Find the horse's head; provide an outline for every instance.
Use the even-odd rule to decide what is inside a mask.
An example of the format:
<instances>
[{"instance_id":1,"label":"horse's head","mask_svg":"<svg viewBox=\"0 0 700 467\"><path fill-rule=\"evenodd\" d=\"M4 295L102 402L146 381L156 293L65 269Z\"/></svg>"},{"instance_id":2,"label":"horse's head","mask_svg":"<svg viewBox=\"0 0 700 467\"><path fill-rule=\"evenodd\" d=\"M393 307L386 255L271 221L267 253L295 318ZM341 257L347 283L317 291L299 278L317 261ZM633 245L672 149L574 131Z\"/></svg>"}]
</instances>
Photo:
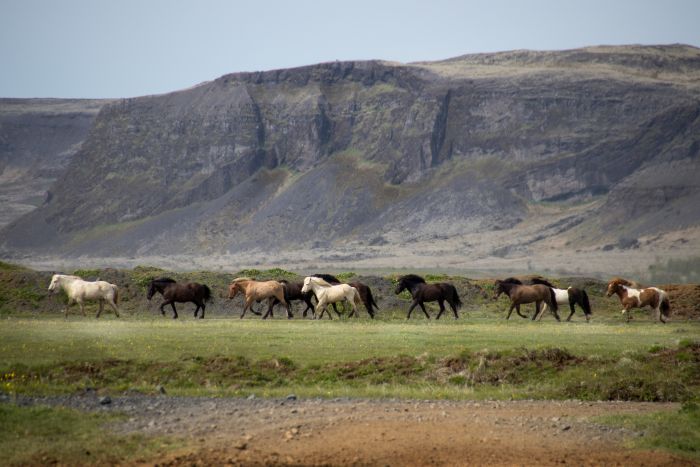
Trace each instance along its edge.
<instances>
[{"instance_id":1,"label":"horse's head","mask_svg":"<svg viewBox=\"0 0 700 467\"><path fill-rule=\"evenodd\" d=\"M619 279L615 279L611 280L608 284L606 292L606 297L610 297L614 294L616 294L622 290L623 290L623 280Z\"/></svg>"},{"instance_id":2,"label":"horse's head","mask_svg":"<svg viewBox=\"0 0 700 467\"><path fill-rule=\"evenodd\" d=\"M406 282L404 278L401 278L398 283L395 289L395 294L397 295L407 288Z\"/></svg>"},{"instance_id":3,"label":"horse's head","mask_svg":"<svg viewBox=\"0 0 700 467\"><path fill-rule=\"evenodd\" d=\"M147 299L150 301L155 293L156 291L155 282L153 279L150 283L149 288L147 294Z\"/></svg>"},{"instance_id":4,"label":"horse's head","mask_svg":"<svg viewBox=\"0 0 700 467\"><path fill-rule=\"evenodd\" d=\"M301 291L302 293L306 293L312 290L311 286L312 278L310 277L305 277Z\"/></svg>"},{"instance_id":5,"label":"horse's head","mask_svg":"<svg viewBox=\"0 0 700 467\"><path fill-rule=\"evenodd\" d=\"M48 288L49 293L54 293L59 285L60 277L60 275L56 274L52 275L52 279Z\"/></svg>"},{"instance_id":6,"label":"horse's head","mask_svg":"<svg viewBox=\"0 0 700 467\"><path fill-rule=\"evenodd\" d=\"M239 282L234 282L229 285L229 289L228 296L229 299L233 299L239 292L243 292L243 290Z\"/></svg>"},{"instance_id":7,"label":"horse's head","mask_svg":"<svg viewBox=\"0 0 700 467\"><path fill-rule=\"evenodd\" d=\"M504 286L505 282L500 280L496 280L494 283L494 294L492 297L493 300L496 300L502 293L506 293L505 287Z\"/></svg>"}]
</instances>

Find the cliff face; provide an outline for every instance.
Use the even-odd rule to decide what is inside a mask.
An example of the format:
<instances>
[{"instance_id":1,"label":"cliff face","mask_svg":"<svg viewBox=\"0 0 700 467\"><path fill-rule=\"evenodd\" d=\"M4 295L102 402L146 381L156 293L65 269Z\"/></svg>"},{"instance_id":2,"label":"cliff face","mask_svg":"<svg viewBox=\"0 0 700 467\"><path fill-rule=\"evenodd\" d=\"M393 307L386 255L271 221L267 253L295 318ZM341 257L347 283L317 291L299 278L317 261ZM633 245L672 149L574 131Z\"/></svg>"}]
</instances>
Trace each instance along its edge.
<instances>
[{"instance_id":1,"label":"cliff face","mask_svg":"<svg viewBox=\"0 0 700 467\"><path fill-rule=\"evenodd\" d=\"M466 56L445 61L404 65L382 62L327 63L295 69L228 75L189 90L110 103L102 108L84 142L52 189L49 201L2 231L0 239L6 250L40 251L51 237L52 249L66 254L92 253L110 255L157 253L234 252L257 247L292 248L356 241L375 244L458 237L463 234L512 228L531 216L531 205L545 201L563 206L594 200L600 207L586 213L611 235L642 235L700 224L697 177L700 130L700 50L687 46L655 47L594 48L563 52L514 52ZM673 204L674 210L653 221L651 211ZM581 231L578 238L601 237Z\"/></svg>"},{"instance_id":2,"label":"cliff face","mask_svg":"<svg viewBox=\"0 0 700 467\"><path fill-rule=\"evenodd\" d=\"M108 101L57 99L0 99L0 206L0 227L41 205L47 198L47 191L61 174L80 147L80 143L84 140L101 106Z\"/></svg>"}]
</instances>

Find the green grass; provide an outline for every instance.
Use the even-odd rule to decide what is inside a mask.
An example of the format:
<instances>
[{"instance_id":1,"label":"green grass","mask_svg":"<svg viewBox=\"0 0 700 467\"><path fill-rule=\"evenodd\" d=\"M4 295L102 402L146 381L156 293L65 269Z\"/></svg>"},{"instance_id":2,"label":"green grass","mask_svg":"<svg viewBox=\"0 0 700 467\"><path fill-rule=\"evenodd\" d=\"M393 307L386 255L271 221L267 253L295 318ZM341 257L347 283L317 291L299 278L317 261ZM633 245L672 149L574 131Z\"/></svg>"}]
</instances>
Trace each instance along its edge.
<instances>
[{"instance_id":1,"label":"green grass","mask_svg":"<svg viewBox=\"0 0 700 467\"><path fill-rule=\"evenodd\" d=\"M411 322L352 320L333 321L208 319L203 321L155 319L113 319L73 317L69 320L14 318L0 320L0 380L6 393L69 393L90 386L119 391L130 389L149 393L162 383L170 394L195 395L245 395L282 396L291 391L303 396L408 397L415 398L558 398L645 400L689 400L700 387L700 327L696 324L669 324L633 323L629 325L511 321L507 322L484 317L440 322L417 320Z\"/></svg>"},{"instance_id":2,"label":"green grass","mask_svg":"<svg viewBox=\"0 0 700 467\"><path fill-rule=\"evenodd\" d=\"M3 465L46 465L50 464L73 465L98 464L102 465L143 461L156 453L172 448L173 441L155 438L148 438L139 434L120 435L109 432L109 424L119 420L120 416L109 414L83 413L64 408L34 407L20 407L9 404L0 404L0 448Z\"/></svg>"},{"instance_id":3,"label":"green grass","mask_svg":"<svg viewBox=\"0 0 700 467\"><path fill-rule=\"evenodd\" d=\"M651 449L662 449L700 461L700 407L694 402L686 403L678 412L662 412L637 415L622 415L599 417L597 421L608 425L622 427L632 430L638 433L644 433L641 437L630 440L628 444L632 447Z\"/></svg>"}]
</instances>

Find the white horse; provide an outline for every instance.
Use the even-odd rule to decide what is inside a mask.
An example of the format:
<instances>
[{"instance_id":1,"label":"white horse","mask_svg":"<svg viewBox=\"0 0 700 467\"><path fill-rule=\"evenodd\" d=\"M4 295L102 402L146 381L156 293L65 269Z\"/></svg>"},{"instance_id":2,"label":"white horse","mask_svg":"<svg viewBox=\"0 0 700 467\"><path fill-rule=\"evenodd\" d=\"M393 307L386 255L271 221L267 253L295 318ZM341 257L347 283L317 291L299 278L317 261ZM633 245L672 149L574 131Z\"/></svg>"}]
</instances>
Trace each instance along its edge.
<instances>
[{"instance_id":1,"label":"white horse","mask_svg":"<svg viewBox=\"0 0 700 467\"><path fill-rule=\"evenodd\" d=\"M302 293L313 291L318 301L314 311L314 319L321 319L324 312L328 312L329 319L332 319L331 313L327 311L327 305L342 301L348 302L352 307L352 312L347 316L351 317L357 313L357 308L361 303L359 292L353 287L347 284L332 285L323 279L316 277L306 277L303 284Z\"/></svg>"},{"instance_id":2,"label":"white horse","mask_svg":"<svg viewBox=\"0 0 700 467\"><path fill-rule=\"evenodd\" d=\"M51 293L55 292L57 288L62 288L66 293L68 297L68 302L64 311L66 318L68 313L68 308L73 302L77 302L83 315L87 315L84 310L83 301L99 300L99 309L96 315L98 319L103 310L104 302L107 302L114 311L117 317L119 317L119 311L117 306L118 300L118 286L105 281L96 281L92 282L86 281L77 276L68 275L54 274L48 289Z\"/></svg>"}]
</instances>

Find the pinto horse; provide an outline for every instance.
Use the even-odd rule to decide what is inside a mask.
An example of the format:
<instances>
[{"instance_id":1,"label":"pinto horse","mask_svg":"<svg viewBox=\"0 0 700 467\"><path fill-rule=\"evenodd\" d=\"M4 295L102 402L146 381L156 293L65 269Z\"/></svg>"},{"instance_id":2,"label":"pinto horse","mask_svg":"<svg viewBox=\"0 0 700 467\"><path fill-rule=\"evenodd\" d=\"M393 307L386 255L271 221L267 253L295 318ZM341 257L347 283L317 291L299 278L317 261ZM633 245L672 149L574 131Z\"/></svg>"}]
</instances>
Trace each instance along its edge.
<instances>
[{"instance_id":1,"label":"pinto horse","mask_svg":"<svg viewBox=\"0 0 700 467\"><path fill-rule=\"evenodd\" d=\"M642 308L649 305L655 312L655 317L663 323L666 323L666 319L670 314L670 304L668 296L666 292L656 287L651 287L639 289L632 287L632 282L626 280L621 278L614 278L608 284L606 296L610 298L613 294L617 294L623 307L622 314L627 314L628 323L632 318L630 312L632 308Z\"/></svg>"},{"instance_id":2,"label":"pinto horse","mask_svg":"<svg viewBox=\"0 0 700 467\"><path fill-rule=\"evenodd\" d=\"M240 318L243 319L248 308L250 308L254 302L268 298L268 309L262 319L266 319L268 316L273 317L273 306L277 301L283 304L286 308L288 320L293 317L289 303L285 299L283 285L277 281L256 281L250 278L244 277L234 279L229 287L228 299L232 299L239 293L243 293L245 297L245 304Z\"/></svg>"},{"instance_id":3,"label":"pinto horse","mask_svg":"<svg viewBox=\"0 0 700 467\"><path fill-rule=\"evenodd\" d=\"M361 282L355 281L357 282L348 282L348 285L355 288L359 292L361 300L371 318L374 319L375 313L374 308L379 309L375 301L370 287ZM313 274L312 277L318 277L323 279L330 284L337 285L343 283L336 277L329 274ZM333 303L332 306L337 315L340 316L335 303Z\"/></svg>"},{"instance_id":4,"label":"pinto horse","mask_svg":"<svg viewBox=\"0 0 700 467\"><path fill-rule=\"evenodd\" d=\"M534 320L540 312L540 303L545 302L559 322L558 307L554 291L551 287L542 284L528 285L524 285L505 281L495 280L495 289L493 299L497 299L503 292L511 299L511 304L506 319L509 319L514 308L521 318L528 318L520 312L520 304L535 303L535 313L532 318Z\"/></svg>"},{"instance_id":5,"label":"pinto horse","mask_svg":"<svg viewBox=\"0 0 700 467\"><path fill-rule=\"evenodd\" d=\"M458 319L458 311L462 304L454 285L447 283L437 283L427 284L423 278L414 274L410 274L400 277L395 292L396 295L407 289L411 294L413 301L408 311L407 319L409 319L413 310L416 306L420 306L427 319L431 319L425 308L424 302L438 301L440 309L436 319L439 319L445 310L444 302L447 301L452 309L455 319Z\"/></svg>"},{"instance_id":6,"label":"pinto horse","mask_svg":"<svg viewBox=\"0 0 700 467\"><path fill-rule=\"evenodd\" d=\"M310 276L305 278L303 283L302 292L307 292L312 291L318 300L314 312L314 319L322 319L323 313L327 311L329 319L333 319L330 313L327 309L328 304L344 301L348 302L352 307L352 312L347 316L351 317L357 313L358 317L357 307L361 302L359 292L353 287L347 284L341 284L333 285L321 278Z\"/></svg>"},{"instance_id":7,"label":"pinto horse","mask_svg":"<svg viewBox=\"0 0 700 467\"><path fill-rule=\"evenodd\" d=\"M197 283L178 283L173 279L166 277L151 280L146 298L150 301L156 292L160 293L164 299L159 308L163 316L165 316L165 311L164 307L169 304L172 308L174 314L173 319L178 318L175 302L182 303L191 302L196 305L194 312L194 318L197 318L198 312L201 308L201 314L200 319L204 319L206 302L211 300L211 291L208 286Z\"/></svg>"},{"instance_id":8,"label":"pinto horse","mask_svg":"<svg viewBox=\"0 0 700 467\"><path fill-rule=\"evenodd\" d=\"M116 316L119 317L118 302L118 286L105 281L86 281L77 276L70 275L54 274L47 290L52 293L59 289L63 289L69 298L66 306L63 311L67 319L68 313L68 308L74 303L78 303L81 313L85 316L86 314L83 305L84 301L99 301L99 308L96 314L97 319L102 313L105 301L114 311Z\"/></svg>"},{"instance_id":9,"label":"pinto horse","mask_svg":"<svg viewBox=\"0 0 700 467\"><path fill-rule=\"evenodd\" d=\"M554 290L556 301L558 305L569 305L570 309L570 314L565 321L570 321L575 311L575 305L578 304L583 311L587 322L589 322L592 312L588 296L585 290L572 287L565 289L556 288L548 281L544 279L535 277L530 280L532 284L541 284L550 287ZM547 308L547 304L545 302L537 318L540 321ZM518 279L514 278L509 278L503 282L523 283Z\"/></svg>"}]
</instances>

